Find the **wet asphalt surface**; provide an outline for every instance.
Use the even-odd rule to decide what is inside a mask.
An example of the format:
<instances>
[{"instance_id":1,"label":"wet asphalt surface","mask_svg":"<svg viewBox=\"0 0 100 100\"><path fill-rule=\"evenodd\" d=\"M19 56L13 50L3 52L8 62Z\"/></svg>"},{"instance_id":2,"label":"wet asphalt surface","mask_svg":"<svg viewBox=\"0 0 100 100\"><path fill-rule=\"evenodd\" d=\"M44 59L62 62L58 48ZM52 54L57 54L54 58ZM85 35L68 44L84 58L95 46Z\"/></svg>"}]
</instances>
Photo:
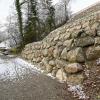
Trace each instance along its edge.
<instances>
[{"instance_id":1,"label":"wet asphalt surface","mask_svg":"<svg viewBox=\"0 0 100 100\"><path fill-rule=\"evenodd\" d=\"M23 61L21 59L17 58L12 58L5 56L1 55L3 56L0 56L0 100L74 100L74 99L68 91L67 93L67 85L65 83L61 84L58 81L51 78L40 73L40 72L33 68L27 65L24 65Z\"/></svg>"}]
</instances>

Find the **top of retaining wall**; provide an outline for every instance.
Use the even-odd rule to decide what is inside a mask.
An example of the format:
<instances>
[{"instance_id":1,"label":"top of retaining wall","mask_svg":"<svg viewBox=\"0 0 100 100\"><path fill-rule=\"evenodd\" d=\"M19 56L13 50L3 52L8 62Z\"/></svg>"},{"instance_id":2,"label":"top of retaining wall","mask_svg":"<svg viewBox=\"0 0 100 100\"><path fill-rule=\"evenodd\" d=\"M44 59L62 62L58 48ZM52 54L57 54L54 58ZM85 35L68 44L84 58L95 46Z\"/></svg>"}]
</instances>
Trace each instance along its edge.
<instances>
[{"instance_id":1,"label":"top of retaining wall","mask_svg":"<svg viewBox=\"0 0 100 100\"><path fill-rule=\"evenodd\" d=\"M76 20L81 18L90 14L92 14L96 12L100 11L100 1L96 3L92 5L91 5L84 9L72 15L71 21L72 20Z\"/></svg>"}]
</instances>

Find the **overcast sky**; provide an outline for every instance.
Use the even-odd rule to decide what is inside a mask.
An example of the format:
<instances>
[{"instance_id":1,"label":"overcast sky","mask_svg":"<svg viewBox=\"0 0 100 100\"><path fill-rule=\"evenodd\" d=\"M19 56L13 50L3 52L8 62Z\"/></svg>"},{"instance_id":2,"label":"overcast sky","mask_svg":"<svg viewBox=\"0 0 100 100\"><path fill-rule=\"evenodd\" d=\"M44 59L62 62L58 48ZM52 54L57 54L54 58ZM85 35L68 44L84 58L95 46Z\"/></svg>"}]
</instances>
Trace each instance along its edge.
<instances>
[{"instance_id":1,"label":"overcast sky","mask_svg":"<svg viewBox=\"0 0 100 100\"><path fill-rule=\"evenodd\" d=\"M71 0L74 2L71 2L71 8L72 12L76 13L77 12L91 5L97 3L95 2L100 2L100 0Z\"/></svg>"},{"instance_id":2,"label":"overcast sky","mask_svg":"<svg viewBox=\"0 0 100 100\"><path fill-rule=\"evenodd\" d=\"M6 17L9 15L10 11L10 6L13 5L13 0L0 0L0 23L5 23L6 21ZM87 7L88 6L97 2L100 1L100 0L71 0L74 1L69 4L72 6L70 6L73 13L77 12ZM55 4L58 0L54 0Z\"/></svg>"},{"instance_id":3,"label":"overcast sky","mask_svg":"<svg viewBox=\"0 0 100 100\"><path fill-rule=\"evenodd\" d=\"M14 0L0 0L0 24L5 22L6 20L6 18L9 14L10 10L10 6L11 6L13 2L12 1Z\"/></svg>"}]
</instances>

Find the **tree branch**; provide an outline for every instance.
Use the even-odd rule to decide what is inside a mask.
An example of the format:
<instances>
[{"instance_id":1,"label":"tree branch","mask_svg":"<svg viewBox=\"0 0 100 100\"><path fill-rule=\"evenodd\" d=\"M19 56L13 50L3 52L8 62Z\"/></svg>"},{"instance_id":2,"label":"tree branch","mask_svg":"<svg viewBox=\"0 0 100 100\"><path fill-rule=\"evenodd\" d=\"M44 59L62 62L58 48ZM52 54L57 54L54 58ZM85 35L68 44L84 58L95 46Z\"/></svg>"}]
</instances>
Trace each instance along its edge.
<instances>
[{"instance_id":1,"label":"tree branch","mask_svg":"<svg viewBox=\"0 0 100 100\"><path fill-rule=\"evenodd\" d=\"M21 6L24 4L28 2L29 1L24 1L20 3L20 7Z\"/></svg>"}]
</instances>

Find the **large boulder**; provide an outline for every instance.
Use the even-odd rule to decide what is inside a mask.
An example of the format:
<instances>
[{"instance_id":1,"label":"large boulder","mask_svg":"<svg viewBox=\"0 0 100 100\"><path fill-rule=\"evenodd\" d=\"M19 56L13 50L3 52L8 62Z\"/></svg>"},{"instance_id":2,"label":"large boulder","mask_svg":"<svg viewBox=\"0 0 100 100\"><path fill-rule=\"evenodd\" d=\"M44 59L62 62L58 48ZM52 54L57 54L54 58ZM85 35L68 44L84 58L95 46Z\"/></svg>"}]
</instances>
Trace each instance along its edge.
<instances>
[{"instance_id":1,"label":"large boulder","mask_svg":"<svg viewBox=\"0 0 100 100\"><path fill-rule=\"evenodd\" d=\"M63 67L67 66L68 62L64 60L59 59L61 60L57 59L55 61L57 69L58 68L65 68Z\"/></svg>"},{"instance_id":2,"label":"large boulder","mask_svg":"<svg viewBox=\"0 0 100 100\"><path fill-rule=\"evenodd\" d=\"M49 63L49 59L47 58L43 58L42 62L46 69L45 69L47 73L51 73L53 69L54 66L51 66Z\"/></svg>"},{"instance_id":3,"label":"large boulder","mask_svg":"<svg viewBox=\"0 0 100 100\"><path fill-rule=\"evenodd\" d=\"M81 65L78 63L71 63L73 64L68 64L65 68L66 72L72 74L82 71L83 69L82 65Z\"/></svg>"},{"instance_id":4,"label":"large boulder","mask_svg":"<svg viewBox=\"0 0 100 100\"><path fill-rule=\"evenodd\" d=\"M52 76L56 77L56 74L58 70L58 68L54 67L51 73Z\"/></svg>"},{"instance_id":5,"label":"large boulder","mask_svg":"<svg viewBox=\"0 0 100 100\"><path fill-rule=\"evenodd\" d=\"M48 55L48 49L44 49L42 52L43 56L47 57Z\"/></svg>"},{"instance_id":6,"label":"large boulder","mask_svg":"<svg viewBox=\"0 0 100 100\"><path fill-rule=\"evenodd\" d=\"M84 32L82 29L80 29L76 31L71 34L72 39L73 38L77 38L81 36Z\"/></svg>"},{"instance_id":7,"label":"large boulder","mask_svg":"<svg viewBox=\"0 0 100 100\"><path fill-rule=\"evenodd\" d=\"M73 62L84 62L85 60L83 51L81 47L79 47L77 48L72 50L68 52L67 57L68 61Z\"/></svg>"},{"instance_id":8,"label":"large boulder","mask_svg":"<svg viewBox=\"0 0 100 100\"><path fill-rule=\"evenodd\" d=\"M53 52L54 59L55 58L59 58L62 51L62 49L61 49L57 47L56 47Z\"/></svg>"},{"instance_id":9,"label":"large boulder","mask_svg":"<svg viewBox=\"0 0 100 100\"><path fill-rule=\"evenodd\" d=\"M53 69L53 66L52 66L48 64L46 64L45 68L46 66L46 71L47 73L51 73Z\"/></svg>"},{"instance_id":10,"label":"large boulder","mask_svg":"<svg viewBox=\"0 0 100 100\"><path fill-rule=\"evenodd\" d=\"M54 40L54 41L58 41L59 39L59 35L55 37Z\"/></svg>"},{"instance_id":11,"label":"large boulder","mask_svg":"<svg viewBox=\"0 0 100 100\"><path fill-rule=\"evenodd\" d=\"M48 50L48 57L52 57L53 55L53 53L54 47L50 47Z\"/></svg>"},{"instance_id":12,"label":"large boulder","mask_svg":"<svg viewBox=\"0 0 100 100\"><path fill-rule=\"evenodd\" d=\"M62 40L67 40L71 38L71 33L69 32L65 32L64 34L60 34L60 35L59 39Z\"/></svg>"},{"instance_id":13,"label":"large boulder","mask_svg":"<svg viewBox=\"0 0 100 100\"><path fill-rule=\"evenodd\" d=\"M43 58L42 61L44 65L48 64L49 59L47 58Z\"/></svg>"},{"instance_id":14,"label":"large boulder","mask_svg":"<svg viewBox=\"0 0 100 100\"><path fill-rule=\"evenodd\" d=\"M100 44L100 37L96 37L95 40L95 44Z\"/></svg>"},{"instance_id":15,"label":"large boulder","mask_svg":"<svg viewBox=\"0 0 100 100\"><path fill-rule=\"evenodd\" d=\"M86 37L77 39L74 41L75 46L79 47L83 47L87 46L92 45L95 43L94 38L93 38L89 36Z\"/></svg>"},{"instance_id":16,"label":"large boulder","mask_svg":"<svg viewBox=\"0 0 100 100\"><path fill-rule=\"evenodd\" d=\"M54 66L56 65L55 60L50 60L49 63L49 65Z\"/></svg>"},{"instance_id":17,"label":"large boulder","mask_svg":"<svg viewBox=\"0 0 100 100\"><path fill-rule=\"evenodd\" d=\"M100 22L97 22L98 25L96 27L96 31L98 36L100 36Z\"/></svg>"},{"instance_id":18,"label":"large boulder","mask_svg":"<svg viewBox=\"0 0 100 100\"><path fill-rule=\"evenodd\" d=\"M66 77L67 79L66 74L63 69L59 69L56 74L56 78L60 81L63 82L61 81L66 81Z\"/></svg>"},{"instance_id":19,"label":"large boulder","mask_svg":"<svg viewBox=\"0 0 100 100\"><path fill-rule=\"evenodd\" d=\"M62 44L67 47L65 48L68 50L70 50L71 49L73 41L73 39L69 39L71 40L67 40Z\"/></svg>"},{"instance_id":20,"label":"large boulder","mask_svg":"<svg viewBox=\"0 0 100 100\"><path fill-rule=\"evenodd\" d=\"M93 46L94 47L89 47L86 52L86 56L88 60L93 60L99 58L100 58L100 46L95 47Z\"/></svg>"},{"instance_id":21,"label":"large boulder","mask_svg":"<svg viewBox=\"0 0 100 100\"><path fill-rule=\"evenodd\" d=\"M62 59L66 60L67 59L67 55L68 51L67 48L65 48L62 50L61 57Z\"/></svg>"},{"instance_id":22,"label":"large boulder","mask_svg":"<svg viewBox=\"0 0 100 100\"><path fill-rule=\"evenodd\" d=\"M92 23L92 25L90 27L90 32L92 36L96 36L96 33L97 35L99 30L98 29L100 25L100 22L96 22Z\"/></svg>"},{"instance_id":23,"label":"large boulder","mask_svg":"<svg viewBox=\"0 0 100 100\"><path fill-rule=\"evenodd\" d=\"M36 58L32 57L32 61L33 63L37 63L41 62L42 58L41 60L41 57Z\"/></svg>"}]
</instances>

